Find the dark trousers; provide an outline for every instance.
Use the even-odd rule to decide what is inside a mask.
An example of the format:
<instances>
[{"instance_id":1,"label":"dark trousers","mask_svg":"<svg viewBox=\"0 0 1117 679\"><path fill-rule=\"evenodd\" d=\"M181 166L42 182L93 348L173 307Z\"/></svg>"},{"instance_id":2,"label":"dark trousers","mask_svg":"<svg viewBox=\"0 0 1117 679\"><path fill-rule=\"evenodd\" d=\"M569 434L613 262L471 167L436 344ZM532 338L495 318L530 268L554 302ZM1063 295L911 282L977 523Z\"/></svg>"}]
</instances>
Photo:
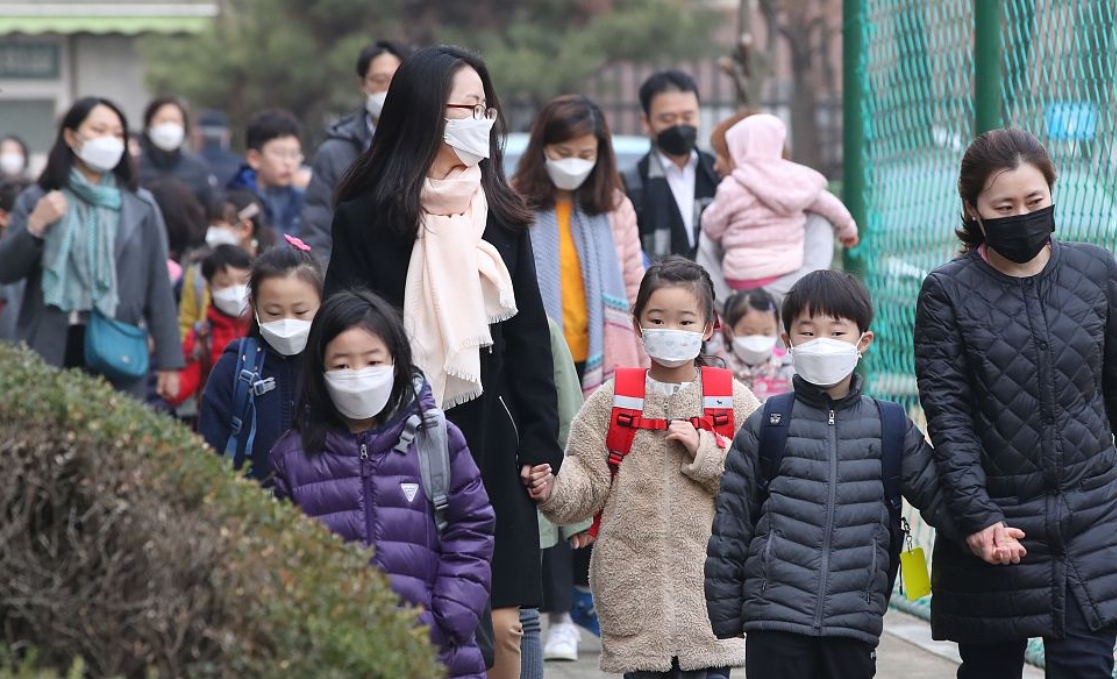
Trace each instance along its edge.
<instances>
[{"instance_id":1,"label":"dark trousers","mask_svg":"<svg viewBox=\"0 0 1117 679\"><path fill-rule=\"evenodd\" d=\"M876 654L873 646L865 642L853 639L837 637L816 637L780 632L748 632L746 636L746 678L751 679L871 679L876 673Z\"/></svg>"},{"instance_id":2,"label":"dark trousers","mask_svg":"<svg viewBox=\"0 0 1117 679\"><path fill-rule=\"evenodd\" d=\"M542 611L549 613L570 613L573 603L574 571L574 551L566 540L562 539L560 533L560 541L553 547L542 551L542 567L543 585L542 592L543 602Z\"/></svg>"},{"instance_id":3,"label":"dark trousers","mask_svg":"<svg viewBox=\"0 0 1117 679\"><path fill-rule=\"evenodd\" d=\"M1096 631L1091 630L1075 597L1069 590L1066 596L1066 637L1061 639L1044 638L1046 665L1046 678L1051 679L1110 679L1114 665L1113 649L1117 635L1117 625L1111 625ZM963 663L957 674L958 679L1018 679L1022 676L1027 639L996 644L958 644Z\"/></svg>"},{"instance_id":4,"label":"dark trousers","mask_svg":"<svg viewBox=\"0 0 1117 679\"><path fill-rule=\"evenodd\" d=\"M730 679L730 668L712 668L699 670L683 671L679 668L678 658L673 658L672 669L666 672L653 672L641 671L625 673L623 679Z\"/></svg>"},{"instance_id":5,"label":"dark trousers","mask_svg":"<svg viewBox=\"0 0 1117 679\"><path fill-rule=\"evenodd\" d=\"M63 367L69 369L77 368L84 369L86 365L84 351L85 325L71 325L68 330L66 348L64 355Z\"/></svg>"}]
</instances>

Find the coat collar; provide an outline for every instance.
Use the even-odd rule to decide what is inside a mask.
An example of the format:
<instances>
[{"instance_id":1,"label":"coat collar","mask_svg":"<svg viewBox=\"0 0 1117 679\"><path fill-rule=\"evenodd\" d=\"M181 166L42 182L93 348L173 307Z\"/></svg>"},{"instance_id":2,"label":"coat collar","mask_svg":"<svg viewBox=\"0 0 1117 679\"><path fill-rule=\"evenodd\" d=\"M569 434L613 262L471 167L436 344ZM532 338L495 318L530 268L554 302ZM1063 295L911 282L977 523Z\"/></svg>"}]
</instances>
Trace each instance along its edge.
<instances>
[{"instance_id":1,"label":"coat collar","mask_svg":"<svg viewBox=\"0 0 1117 679\"><path fill-rule=\"evenodd\" d=\"M864 381L861 375L854 373L849 394L844 398L835 402L825 390L806 381L797 374L793 379L794 391L797 400L812 407L837 410L843 410L860 401L863 395Z\"/></svg>"},{"instance_id":2,"label":"coat collar","mask_svg":"<svg viewBox=\"0 0 1117 679\"><path fill-rule=\"evenodd\" d=\"M120 224L115 241L114 254L117 261L122 257L125 247L137 234L140 230L141 225L154 208L151 204L135 192L123 189Z\"/></svg>"}]
</instances>

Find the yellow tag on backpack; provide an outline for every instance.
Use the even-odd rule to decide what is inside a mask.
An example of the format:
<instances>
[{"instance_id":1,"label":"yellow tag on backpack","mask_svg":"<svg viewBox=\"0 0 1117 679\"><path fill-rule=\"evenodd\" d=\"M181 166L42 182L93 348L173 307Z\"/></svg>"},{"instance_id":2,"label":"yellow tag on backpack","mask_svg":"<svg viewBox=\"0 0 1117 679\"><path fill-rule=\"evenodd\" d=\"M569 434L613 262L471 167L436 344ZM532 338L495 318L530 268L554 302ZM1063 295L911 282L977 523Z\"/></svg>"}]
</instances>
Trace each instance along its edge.
<instances>
[{"instance_id":1,"label":"yellow tag on backpack","mask_svg":"<svg viewBox=\"0 0 1117 679\"><path fill-rule=\"evenodd\" d=\"M931 586L924 552L922 548L913 548L909 537L909 549L900 554L901 573L903 592L908 599L914 601L922 598L931 593Z\"/></svg>"}]
</instances>

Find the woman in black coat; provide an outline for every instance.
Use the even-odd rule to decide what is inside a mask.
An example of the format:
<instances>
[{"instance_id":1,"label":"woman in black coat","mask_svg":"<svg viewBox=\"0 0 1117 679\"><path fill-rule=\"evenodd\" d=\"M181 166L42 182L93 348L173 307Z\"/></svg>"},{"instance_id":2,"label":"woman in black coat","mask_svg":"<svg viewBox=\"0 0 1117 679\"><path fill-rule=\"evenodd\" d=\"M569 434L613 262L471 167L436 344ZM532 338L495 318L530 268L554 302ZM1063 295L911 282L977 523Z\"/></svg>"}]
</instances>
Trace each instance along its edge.
<instances>
[{"instance_id":1,"label":"woman in black coat","mask_svg":"<svg viewBox=\"0 0 1117 679\"><path fill-rule=\"evenodd\" d=\"M1117 265L1111 252L1090 245L1061 242L1052 237L1056 222L1051 192L1056 176L1047 152L1033 136L1018 129L1001 129L978 136L963 157L959 186L964 209L964 255L929 275L919 297L915 334L916 367L921 397L952 516L969 539L963 545L938 537L934 555L932 622L935 637L958 641L963 661L958 677L1020 677L1027 638L1045 638L1047 677L1110 678L1117 627L1117 456L1112 435L1117 409ZM1023 530L1026 555L1016 564L1003 553L1013 545L1004 524Z\"/></svg>"},{"instance_id":2,"label":"woman in black coat","mask_svg":"<svg viewBox=\"0 0 1117 679\"><path fill-rule=\"evenodd\" d=\"M539 606L541 582L537 516L524 468L547 463L557 471L563 455L557 441L557 404L548 326L537 283L529 233L530 214L503 177L501 145L504 130L499 105L484 63L474 54L451 46L423 49L407 59L395 75L372 146L351 168L339 189L333 227L333 247L326 280L326 294L353 287L368 287L401 308L416 356L450 419L461 428L480 469L497 516L492 598L497 661L489 677L519 677L519 607Z\"/></svg>"}]
</instances>

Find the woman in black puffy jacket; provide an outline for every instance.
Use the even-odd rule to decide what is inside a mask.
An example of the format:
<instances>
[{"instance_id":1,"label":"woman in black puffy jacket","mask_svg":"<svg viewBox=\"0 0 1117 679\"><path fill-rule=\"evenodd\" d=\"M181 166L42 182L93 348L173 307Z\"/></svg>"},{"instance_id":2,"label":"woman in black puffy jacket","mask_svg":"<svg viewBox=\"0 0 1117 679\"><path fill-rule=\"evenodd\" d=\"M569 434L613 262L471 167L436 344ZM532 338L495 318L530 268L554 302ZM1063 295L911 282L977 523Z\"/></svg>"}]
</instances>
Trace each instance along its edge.
<instances>
[{"instance_id":1,"label":"woman in black puffy jacket","mask_svg":"<svg viewBox=\"0 0 1117 679\"><path fill-rule=\"evenodd\" d=\"M1015 129L999 129L976 138L963 158L958 187L963 203L962 256L929 274L920 293L915 332L916 367L921 397L952 516L968 539L964 545L939 537L934 552L932 623L935 637L958 641L963 661L958 678L1020 678L1027 638L1044 637L1048 677L1110 678L1117 627L1117 458L1111 426L1117 411L1117 263L1110 252L1090 245L1060 242L1053 235L1057 221L1051 194L1056 174L1046 150L1031 134ZM1004 524L1022 528L1027 555L1017 564L1001 556L1010 539Z\"/></svg>"}]
</instances>

